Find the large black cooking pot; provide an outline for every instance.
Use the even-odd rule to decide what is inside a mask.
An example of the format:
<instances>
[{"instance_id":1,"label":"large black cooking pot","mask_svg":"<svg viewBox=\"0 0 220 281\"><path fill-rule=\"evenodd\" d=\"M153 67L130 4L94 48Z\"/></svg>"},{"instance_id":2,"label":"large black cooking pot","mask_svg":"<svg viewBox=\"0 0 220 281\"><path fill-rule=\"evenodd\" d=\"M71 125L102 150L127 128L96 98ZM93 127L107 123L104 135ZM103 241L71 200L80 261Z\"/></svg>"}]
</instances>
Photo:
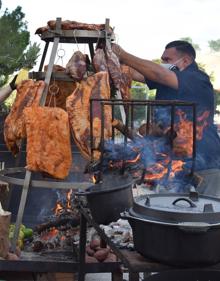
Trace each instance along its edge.
<instances>
[{"instance_id":1,"label":"large black cooking pot","mask_svg":"<svg viewBox=\"0 0 220 281\"><path fill-rule=\"evenodd\" d=\"M202 270L182 269L183 270L178 270L166 271L155 274L154 274L143 280L146 281L216 281L220 280L220 271L218 270L210 270L212 269L206 270Z\"/></svg>"},{"instance_id":2,"label":"large black cooking pot","mask_svg":"<svg viewBox=\"0 0 220 281\"><path fill-rule=\"evenodd\" d=\"M120 217L120 213L124 211L129 209L133 204L133 195L132 190L133 180L127 174L121 175L117 173L113 173L109 174L103 175L102 182L93 185L85 190L86 191L77 192L76 195L81 196L86 196L89 208L91 212L93 219L99 224L109 224L110 222L117 221Z\"/></svg>"},{"instance_id":3,"label":"large black cooking pot","mask_svg":"<svg viewBox=\"0 0 220 281\"><path fill-rule=\"evenodd\" d=\"M133 231L134 247L139 253L148 258L161 262L174 265L189 266L213 264L220 261L220 199L208 196L198 195L195 191L188 194L153 194L137 198L134 202L133 206L128 211L121 214L122 218L128 219Z\"/></svg>"}]
</instances>

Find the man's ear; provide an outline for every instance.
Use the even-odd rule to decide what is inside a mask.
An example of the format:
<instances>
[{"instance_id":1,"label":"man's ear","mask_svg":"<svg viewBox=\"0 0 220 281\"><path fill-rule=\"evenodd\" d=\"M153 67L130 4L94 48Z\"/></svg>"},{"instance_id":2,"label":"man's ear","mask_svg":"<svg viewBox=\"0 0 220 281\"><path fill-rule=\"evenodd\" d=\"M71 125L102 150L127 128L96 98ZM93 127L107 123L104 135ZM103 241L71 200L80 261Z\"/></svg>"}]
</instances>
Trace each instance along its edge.
<instances>
[{"instance_id":1,"label":"man's ear","mask_svg":"<svg viewBox=\"0 0 220 281\"><path fill-rule=\"evenodd\" d=\"M183 57L183 61L184 67L185 67L191 64L192 62L192 58L191 57L186 55L186 56Z\"/></svg>"}]
</instances>

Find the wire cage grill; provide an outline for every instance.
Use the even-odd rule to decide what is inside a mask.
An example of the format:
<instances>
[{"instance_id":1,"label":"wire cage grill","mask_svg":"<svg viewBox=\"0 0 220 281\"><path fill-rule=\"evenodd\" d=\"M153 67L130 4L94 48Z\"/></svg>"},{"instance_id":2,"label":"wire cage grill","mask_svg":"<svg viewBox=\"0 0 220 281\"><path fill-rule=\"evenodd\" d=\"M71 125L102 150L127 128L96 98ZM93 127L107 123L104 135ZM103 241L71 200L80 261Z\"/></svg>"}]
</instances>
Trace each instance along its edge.
<instances>
[{"instance_id":1,"label":"wire cage grill","mask_svg":"<svg viewBox=\"0 0 220 281\"><path fill-rule=\"evenodd\" d=\"M190 112L192 123L192 154L187 160L191 162L191 166L189 174L192 176L194 172L195 159L196 155L196 103L179 101L167 101L163 100L159 101L145 100L139 100L131 99L133 100L107 99L90 99L90 140L92 160L90 165L94 165L94 152L97 148L94 142L94 124L93 126L94 111L97 110L97 102L101 113L100 143L99 145L100 157L98 163L98 167L97 177L99 181L101 180L104 172L105 149L106 141L104 132L105 128L105 112L107 107L111 107L112 124L114 120L119 119L123 128L123 136L121 139L122 144L121 149L127 148L132 138L132 134L135 130L137 121L136 114L141 109L145 114L144 119L141 120L144 125L145 136L149 135L152 128L157 123L157 118L155 118L155 113L158 109L165 108L168 110L169 139L171 151L173 147L173 141L175 137L175 126L177 109L182 108L186 108ZM117 141L116 131L117 127L112 125L112 129L111 143L114 145ZM120 111L120 107L124 107L125 117L126 116L124 124L120 119L119 115ZM146 172L146 164L141 175L143 179ZM173 159L179 159L176 156L172 155ZM168 175L170 171L170 165L168 165ZM123 173L124 165L120 172Z\"/></svg>"}]
</instances>

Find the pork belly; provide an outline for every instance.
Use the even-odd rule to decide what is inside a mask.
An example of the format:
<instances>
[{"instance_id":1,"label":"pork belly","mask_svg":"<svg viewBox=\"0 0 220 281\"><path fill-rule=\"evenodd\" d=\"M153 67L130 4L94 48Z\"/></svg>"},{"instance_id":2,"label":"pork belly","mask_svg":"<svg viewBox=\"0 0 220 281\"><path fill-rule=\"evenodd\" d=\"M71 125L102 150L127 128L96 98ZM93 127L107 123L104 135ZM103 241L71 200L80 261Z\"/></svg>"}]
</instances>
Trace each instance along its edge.
<instances>
[{"instance_id":1,"label":"pork belly","mask_svg":"<svg viewBox=\"0 0 220 281\"><path fill-rule=\"evenodd\" d=\"M69 124L67 112L60 108L44 107L35 106L33 107L27 107L24 111L24 118L27 137L27 170L44 172L57 179L64 179L69 173L71 167L72 161Z\"/></svg>"},{"instance_id":2,"label":"pork belly","mask_svg":"<svg viewBox=\"0 0 220 281\"><path fill-rule=\"evenodd\" d=\"M9 113L5 121L4 126L4 138L7 146L10 151L15 155L19 152L21 140L23 138L25 138L26 134L24 127L24 123L23 110L27 107L33 106L34 105L38 105L42 94L45 87L45 81L40 81L26 80L21 82L17 87L17 94L15 100Z\"/></svg>"}]
</instances>

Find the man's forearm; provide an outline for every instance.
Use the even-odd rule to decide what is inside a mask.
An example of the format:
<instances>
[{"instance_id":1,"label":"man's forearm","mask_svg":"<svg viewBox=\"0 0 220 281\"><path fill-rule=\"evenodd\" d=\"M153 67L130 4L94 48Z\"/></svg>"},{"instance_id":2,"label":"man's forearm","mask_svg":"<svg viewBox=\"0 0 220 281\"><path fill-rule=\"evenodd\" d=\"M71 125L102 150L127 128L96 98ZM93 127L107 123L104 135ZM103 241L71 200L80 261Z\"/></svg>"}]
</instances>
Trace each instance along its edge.
<instances>
[{"instance_id":1,"label":"man's forearm","mask_svg":"<svg viewBox=\"0 0 220 281\"><path fill-rule=\"evenodd\" d=\"M129 53L128 53L119 46L116 44L113 45L113 50L119 58L120 61L125 64L131 67L141 74L149 80L169 86L175 89L179 88L178 87L178 81L175 73L171 71L166 69L158 64L155 63L149 60L142 59L135 56Z\"/></svg>"},{"instance_id":2,"label":"man's forearm","mask_svg":"<svg viewBox=\"0 0 220 281\"><path fill-rule=\"evenodd\" d=\"M0 103L2 103L8 96L9 98L10 93L11 95L12 90L10 86L10 85L6 86L4 88L0 89Z\"/></svg>"},{"instance_id":3,"label":"man's forearm","mask_svg":"<svg viewBox=\"0 0 220 281\"><path fill-rule=\"evenodd\" d=\"M145 77L150 80L157 82L162 81L167 74L167 70L162 68L162 67L151 61L142 59L135 56L124 51L122 51L120 55L120 60L127 65L134 68L135 70L139 72Z\"/></svg>"}]
</instances>

